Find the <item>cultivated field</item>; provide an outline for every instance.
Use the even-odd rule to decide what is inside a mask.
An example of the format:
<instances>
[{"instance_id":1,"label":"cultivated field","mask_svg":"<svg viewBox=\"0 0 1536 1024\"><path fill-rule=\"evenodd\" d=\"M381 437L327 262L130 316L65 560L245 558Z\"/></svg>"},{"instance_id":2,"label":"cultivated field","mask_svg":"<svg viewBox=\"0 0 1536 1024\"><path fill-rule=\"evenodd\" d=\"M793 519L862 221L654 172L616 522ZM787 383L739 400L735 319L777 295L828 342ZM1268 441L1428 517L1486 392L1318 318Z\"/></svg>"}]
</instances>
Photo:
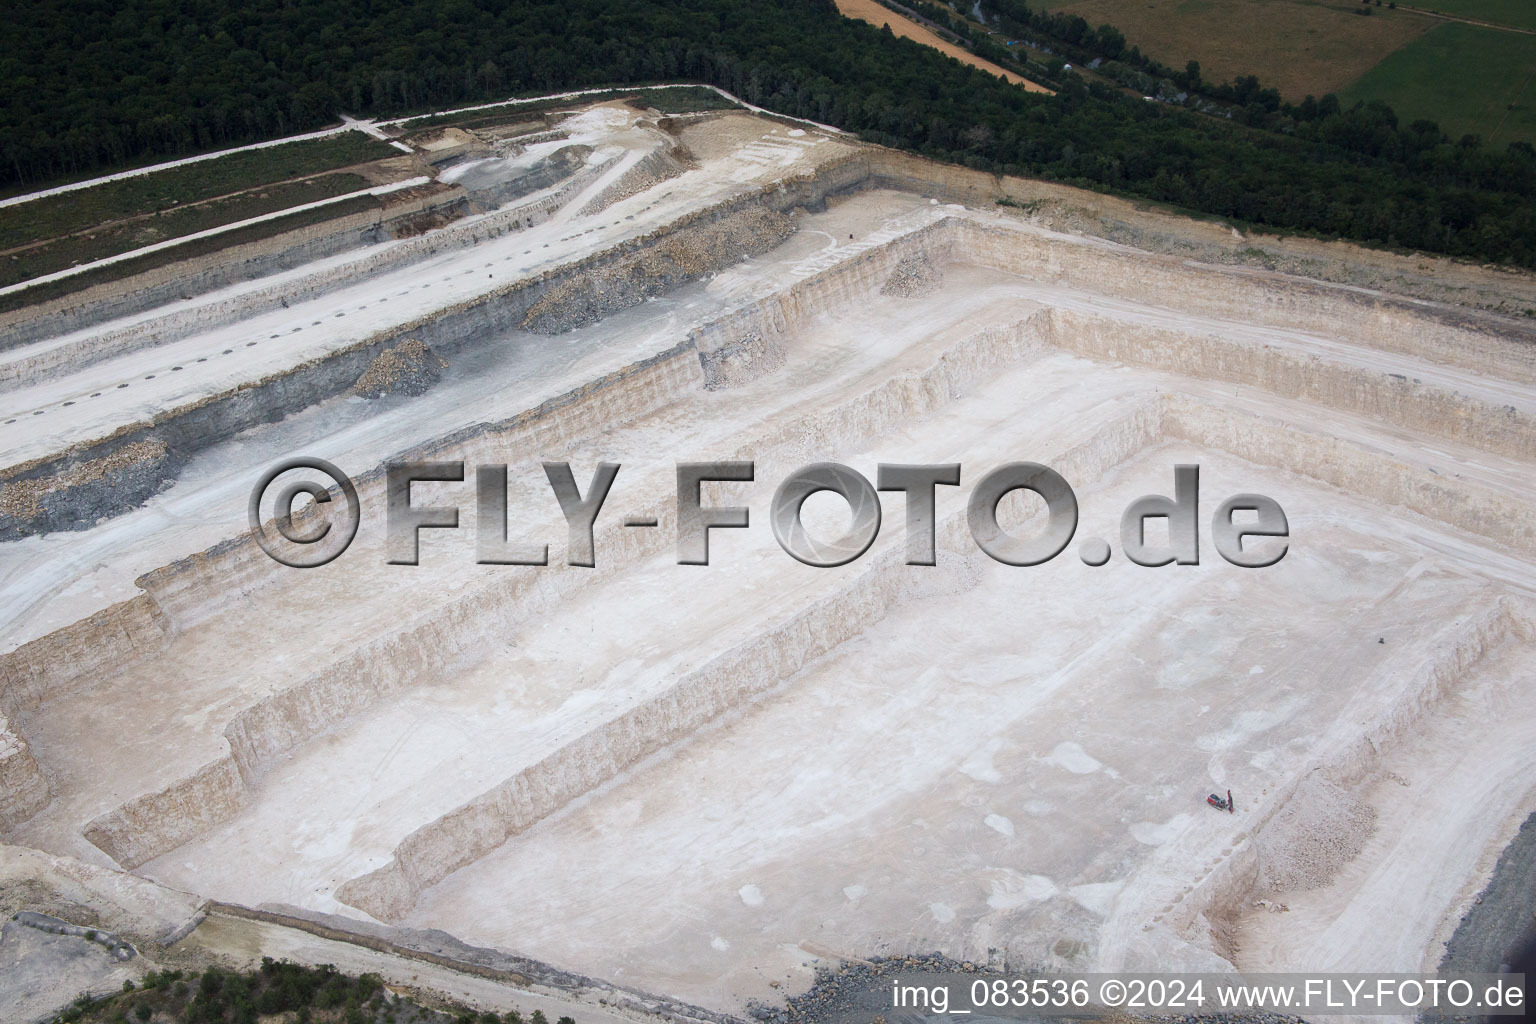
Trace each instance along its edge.
<instances>
[{"instance_id":1,"label":"cultivated field","mask_svg":"<svg viewBox=\"0 0 1536 1024\"><path fill-rule=\"evenodd\" d=\"M1420 118L1434 119L1452 139L1467 134L1480 135L1485 142L1500 147L1514 141L1536 142L1536 34L1523 34L1446 21L1385 59L1341 92L1342 101L1381 99L1393 107L1403 123Z\"/></svg>"},{"instance_id":2,"label":"cultivated field","mask_svg":"<svg viewBox=\"0 0 1536 1024\"><path fill-rule=\"evenodd\" d=\"M1216 83L1251 74L1292 101L1333 92L1343 101L1380 100L1393 107L1402 123L1425 118L1436 121L1453 139L1471 133L1500 146L1512 141L1536 141L1536 35L1445 21L1414 10L1372 6L1370 17L1359 16L1360 5L1341 0L1072 0L1047 7L1083 16L1092 26L1107 22L1123 31L1128 41L1172 67L1181 68L1190 58L1200 61L1203 77ZM1525 28L1536 20L1531 4L1493 0L1462 0L1458 3L1412 5L1420 8Z\"/></svg>"},{"instance_id":3,"label":"cultivated field","mask_svg":"<svg viewBox=\"0 0 1536 1024\"><path fill-rule=\"evenodd\" d=\"M1527 0L1415 0L1402 6L1446 15L1536 31L1536 7Z\"/></svg>"},{"instance_id":4,"label":"cultivated field","mask_svg":"<svg viewBox=\"0 0 1536 1024\"><path fill-rule=\"evenodd\" d=\"M1366 18L1353 13L1358 5L1342 0L1072 0L1044 4L1048 10L1077 14L1094 26L1107 22L1122 31L1130 43L1173 68L1182 68L1189 59L1199 60L1204 78L1217 83L1252 74L1291 101L1341 90L1388 55L1428 30L1434 23L1424 17L1389 10L1384 6Z\"/></svg>"}]
</instances>

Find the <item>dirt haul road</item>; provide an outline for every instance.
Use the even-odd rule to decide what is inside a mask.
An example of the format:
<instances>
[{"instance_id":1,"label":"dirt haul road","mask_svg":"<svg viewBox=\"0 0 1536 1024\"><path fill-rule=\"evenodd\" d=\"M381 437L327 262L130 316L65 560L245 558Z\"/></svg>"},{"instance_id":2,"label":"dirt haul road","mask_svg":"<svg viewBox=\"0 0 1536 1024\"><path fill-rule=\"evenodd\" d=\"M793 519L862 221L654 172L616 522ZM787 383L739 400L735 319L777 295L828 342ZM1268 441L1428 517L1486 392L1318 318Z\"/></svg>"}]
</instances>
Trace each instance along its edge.
<instances>
[{"instance_id":1,"label":"dirt haul road","mask_svg":"<svg viewBox=\"0 0 1536 1024\"><path fill-rule=\"evenodd\" d=\"M878 27L888 25L897 37L911 39L933 48L964 63L1002 77L1009 82L1023 86L1028 92L1053 93L1053 91L979 57L967 50L940 37L931 30L883 6L874 0L836 0L838 9L846 16L867 22Z\"/></svg>"}]
</instances>

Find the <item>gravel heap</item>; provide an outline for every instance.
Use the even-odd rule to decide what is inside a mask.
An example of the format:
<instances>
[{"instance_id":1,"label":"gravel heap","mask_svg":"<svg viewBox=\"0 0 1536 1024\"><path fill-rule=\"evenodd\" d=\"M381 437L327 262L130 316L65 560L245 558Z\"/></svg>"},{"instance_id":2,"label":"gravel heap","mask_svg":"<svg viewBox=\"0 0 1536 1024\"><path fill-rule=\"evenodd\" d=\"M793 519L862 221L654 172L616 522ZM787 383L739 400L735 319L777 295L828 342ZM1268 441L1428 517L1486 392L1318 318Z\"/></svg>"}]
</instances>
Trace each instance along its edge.
<instances>
[{"instance_id":1,"label":"gravel heap","mask_svg":"<svg viewBox=\"0 0 1536 1024\"><path fill-rule=\"evenodd\" d=\"M912 252L902 257L881 289L881 294L888 297L910 298L927 294L939 287L942 282L942 270L922 252Z\"/></svg>"},{"instance_id":2,"label":"gravel heap","mask_svg":"<svg viewBox=\"0 0 1536 1024\"><path fill-rule=\"evenodd\" d=\"M366 398L377 398L388 394L421 395L440 379L441 372L449 364L418 339L406 339L397 345L381 352L354 385L354 392Z\"/></svg>"},{"instance_id":3,"label":"gravel heap","mask_svg":"<svg viewBox=\"0 0 1536 1024\"><path fill-rule=\"evenodd\" d=\"M57 473L11 480L0 486L0 541L48 531L89 529L101 517L119 514L139 505L173 478L180 464L160 439L144 439L124 444L101 457L73 462Z\"/></svg>"}]
</instances>

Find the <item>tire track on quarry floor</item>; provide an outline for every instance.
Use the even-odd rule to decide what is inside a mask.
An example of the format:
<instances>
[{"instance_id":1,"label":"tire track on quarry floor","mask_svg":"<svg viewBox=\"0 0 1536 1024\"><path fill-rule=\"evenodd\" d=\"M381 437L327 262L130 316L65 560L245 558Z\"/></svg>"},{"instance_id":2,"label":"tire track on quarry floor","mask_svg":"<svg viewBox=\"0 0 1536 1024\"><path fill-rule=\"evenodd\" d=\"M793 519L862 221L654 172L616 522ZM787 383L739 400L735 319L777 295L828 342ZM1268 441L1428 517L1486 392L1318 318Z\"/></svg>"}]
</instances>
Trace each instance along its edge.
<instances>
[{"instance_id":1,"label":"tire track on quarry floor","mask_svg":"<svg viewBox=\"0 0 1536 1024\"><path fill-rule=\"evenodd\" d=\"M1457 22L1519 34L1536 35L1536 30L1521 28L1505 24L1486 21L1398 4L1396 9L1444 21Z\"/></svg>"},{"instance_id":2,"label":"tire track on quarry floor","mask_svg":"<svg viewBox=\"0 0 1536 1024\"><path fill-rule=\"evenodd\" d=\"M566 198L553 212L555 223L540 222L516 234L480 240L474 251L449 252L430 261L443 277L422 287L423 266L390 269L373 286L380 288L403 284L399 298L415 290L420 297L406 306L337 326L335 303L313 299L290 310L269 310L236 328L214 333L202 346L183 344L174 356L168 352L156 361L183 365L172 379L136 360L127 376L116 361L26 390L25 398L7 402L7 419L29 418L31 444L18 445L17 461L42 453L37 442L52 437L53 448L92 443L129 429L149 404L161 411L155 422L166 420L163 410L215 398L233 383L247 387L291 370L294 364L317 363L381 336L398 335L401 323L427 332L427 320L439 320L459 307L503 303L565 269L579 274L601 256L690 231L727 212L772 205L773 197L752 186L768 175L760 166L741 181L728 180L719 167L706 165L671 180L664 207L640 216L645 193L627 199L580 223L595 222L577 236L560 237L577 221L569 220L592 191L588 181L574 204ZM114 401L125 383L134 387L126 414L99 425L81 402L84 395ZM192 366L201 357L210 357L242 352L238 381L225 370L209 374ZM612 182L646 154L633 146L598 181ZM427 247L435 251L437 238L427 236L391 247ZM480 273L487 258L496 266L497 281L488 287ZM540 255L507 267L520 248ZM448 228L476 236L479 222ZM552 260L542 250L563 241L558 257ZM36 417L47 412L44 434L38 434ZM191 386L193 376L204 380L202 387ZM652 138L653 129L634 129Z\"/></svg>"}]
</instances>

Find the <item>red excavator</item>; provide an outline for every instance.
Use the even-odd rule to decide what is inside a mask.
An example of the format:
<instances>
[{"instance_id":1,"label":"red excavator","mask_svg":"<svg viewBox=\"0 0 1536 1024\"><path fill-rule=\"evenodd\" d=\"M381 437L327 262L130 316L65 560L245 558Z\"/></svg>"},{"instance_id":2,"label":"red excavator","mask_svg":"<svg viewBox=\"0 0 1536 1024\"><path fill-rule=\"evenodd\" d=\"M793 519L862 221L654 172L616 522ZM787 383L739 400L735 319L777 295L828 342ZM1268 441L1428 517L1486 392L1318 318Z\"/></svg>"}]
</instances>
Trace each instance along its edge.
<instances>
[{"instance_id":1,"label":"red excavator","mask_svg":"<svg viewBox=\"0 0 1536 1024\"><path fill-rule=\"evenodd\" d=\"M1207 798L1207 802L1213 807L1219 810L1226 810L1230 813L1235 813L1235 806L1230 789L1227 789L1225 800L1218 794L1212 793Z\"/></svg>"}]
</instances>

